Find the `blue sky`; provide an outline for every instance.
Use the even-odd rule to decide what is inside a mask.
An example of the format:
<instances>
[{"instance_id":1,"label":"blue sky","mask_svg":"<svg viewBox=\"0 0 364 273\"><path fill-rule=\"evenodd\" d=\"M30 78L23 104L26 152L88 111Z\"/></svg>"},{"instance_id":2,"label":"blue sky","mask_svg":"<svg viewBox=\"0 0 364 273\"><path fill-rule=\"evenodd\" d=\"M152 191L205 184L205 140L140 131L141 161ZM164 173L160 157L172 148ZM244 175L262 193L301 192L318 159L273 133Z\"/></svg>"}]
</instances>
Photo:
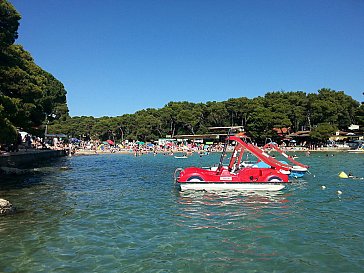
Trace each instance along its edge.
<instances>
[{"instance_id":1,"label":"blue sky","mask_svg":"<svg viewBox=\"0 0 364 273\"><path fill-rule=\"evenodd\" d=\"M230 98L263 96L267 91L303 91L312 93L323 87L342 91L359 101L364 101L364 4L363 0L239 0L218 1L214 0L97 0L9 0L22 15L20 23L18 43L31 53L37 64L52 74L64 84L67 91L67 100L71 116L116 116L131 113L147 108L161 108L170 101L187 101L194 102L223 101Z\"/></svg>"}]
</instances>

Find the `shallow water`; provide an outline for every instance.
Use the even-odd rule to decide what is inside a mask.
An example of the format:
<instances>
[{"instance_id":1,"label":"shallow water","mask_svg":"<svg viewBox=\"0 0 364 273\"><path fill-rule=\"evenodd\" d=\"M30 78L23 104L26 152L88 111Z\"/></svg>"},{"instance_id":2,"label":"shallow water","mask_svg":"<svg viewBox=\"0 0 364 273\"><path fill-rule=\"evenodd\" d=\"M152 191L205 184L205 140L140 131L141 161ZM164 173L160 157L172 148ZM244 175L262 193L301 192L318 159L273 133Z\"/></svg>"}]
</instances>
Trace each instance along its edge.
<instances>
[{"instance_id":1,"label":"shallow water","mask_svg":"<svg viewBox=\"0 0 364 273\"><path fill-rule=\"evenodd\" d=\"M187 159L178 159L163 155L134 157L130 155L105 155L64 158L54 162L51 167L39 167L34 175L3 179L0 184L0 197L10 201L18 208L18 213L0 218L0 272L364 272L364 231L363 227L364 211L364 180L340 179L337 174L341 171L351 172L360 177L364 177L364 154L334 153L336 154L313 153L309 158L300 153L299 161L309 164L312 174L294 182L282 191L275 193L231 193L180 192L174 187L173 174L176 167L207 166L218 161L218 154L201 157L196 155Z\"/></svg>"}]
</instances>

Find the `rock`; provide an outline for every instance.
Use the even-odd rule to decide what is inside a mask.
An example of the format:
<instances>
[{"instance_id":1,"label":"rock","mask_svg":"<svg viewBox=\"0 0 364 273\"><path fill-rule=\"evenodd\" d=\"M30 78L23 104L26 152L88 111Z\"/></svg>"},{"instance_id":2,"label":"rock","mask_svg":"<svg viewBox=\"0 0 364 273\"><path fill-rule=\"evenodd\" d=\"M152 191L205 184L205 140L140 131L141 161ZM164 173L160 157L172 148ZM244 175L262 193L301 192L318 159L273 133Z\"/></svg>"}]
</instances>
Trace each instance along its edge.
<instances>
[{"instance_id":1,"label":"rock","mask_svg":"<svg viewBox=\"0 0 364 273\"><path fill-rule=\"evenodd\" d=\"M10 202L4 199L0 199L0 215L3 215L15 213L15 209Z\"/></svg>"}]
</instances>

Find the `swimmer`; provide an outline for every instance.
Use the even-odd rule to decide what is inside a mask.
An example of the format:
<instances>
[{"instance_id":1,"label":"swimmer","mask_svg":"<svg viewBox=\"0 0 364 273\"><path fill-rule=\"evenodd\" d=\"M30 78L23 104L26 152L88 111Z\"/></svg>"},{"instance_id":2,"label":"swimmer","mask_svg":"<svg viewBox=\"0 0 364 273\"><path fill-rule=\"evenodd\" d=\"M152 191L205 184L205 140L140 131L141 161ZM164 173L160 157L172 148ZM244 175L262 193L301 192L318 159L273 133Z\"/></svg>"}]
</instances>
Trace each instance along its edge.
<instances>
[{"instance_id":1,"label":"swimmer","mask_svg":"<svg viewBox=\"0 0 364 273\"><path fill-rule=\"evenodd\" d=\"M349 172L348 174L348 178L355 179L363 180L364 178L362 177L355 176L351 173L353 172Z\"/></svg>"}]
</instances>

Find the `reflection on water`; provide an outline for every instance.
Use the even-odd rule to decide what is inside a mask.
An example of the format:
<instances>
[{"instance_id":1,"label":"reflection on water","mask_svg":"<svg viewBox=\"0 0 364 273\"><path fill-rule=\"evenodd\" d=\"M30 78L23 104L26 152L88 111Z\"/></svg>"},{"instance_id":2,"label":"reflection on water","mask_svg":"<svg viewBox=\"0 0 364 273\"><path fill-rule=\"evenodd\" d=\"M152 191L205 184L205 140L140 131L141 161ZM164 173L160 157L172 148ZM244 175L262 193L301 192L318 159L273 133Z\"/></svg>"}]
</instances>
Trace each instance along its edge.
<instances>
[{"instance_id":1,"label":"reflection on water","mask_svg":"<svg viewBox=\"0 0 364 273\"><path fill-rule=\"evenodd\" d=\"M261 228L261 225L256 226L252 226L246 223L251 223L263 217L267 213L278 215L289 213L289 209L287 193L279 192L239 192L235 191L225 192L184 191L179 194L178 202L180 206L181 213L179 214L180 220L179 224L187 226L196 229L210 228L214 229L235 230L250 230L256 228Z\"/></svg>"},{"instance_id":2,"label":"reflection on water","mask_svg":"<svg viewBox=\"0 0 364 273\"><path fill-rule=\"evenodd\" d=\"M282 203L287 202L286 197L287 193L280 191L272 192L258 191L254 192L238 191L184 191L179 193L179 198L178 202L182 204L191 204L195 203L207 205L232 205L241 204L245 205L251 203L257 204L261 204Z\"/></svg>"},{"instance_id":3,"label":"reflection on water","mask_svg":"<svg viewBox=\"0 0 364 273\"><path fill-rule=\"evenodd\" d=\"M193 235L196 231L200 236L205 237L208 241L203 243L208 245L212 244L213 253L210 252L209 262L223 266L227 264L233 265L227 269L233 270L235 264L246 265L252 269L249 264L253 260L255 261L270 262L281 255L278 252L271 244L277 242L285 232L281 232L285 230L292 213L291 201L289 199L290 193L281 191L277 192L215 192L193 191L185 191L179 193L178 199L179 209L178 220L176 224L182 229L191 230ZM264 268L260 267L263 272Z\"/></svg>"}]
</instances>

